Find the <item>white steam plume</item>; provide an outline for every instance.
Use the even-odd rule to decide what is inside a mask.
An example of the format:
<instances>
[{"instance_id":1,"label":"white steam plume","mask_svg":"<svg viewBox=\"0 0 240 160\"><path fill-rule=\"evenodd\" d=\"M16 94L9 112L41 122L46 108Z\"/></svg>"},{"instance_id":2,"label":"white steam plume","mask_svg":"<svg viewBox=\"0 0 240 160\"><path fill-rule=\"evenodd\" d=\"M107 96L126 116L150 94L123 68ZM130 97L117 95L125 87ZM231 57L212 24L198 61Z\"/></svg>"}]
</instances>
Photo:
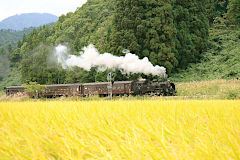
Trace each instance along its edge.
<instances>
[{"instance_id":1,"label":"white steam plume","mask_svg":"<svg viewBox=\"0 0 240 160\"><path fill-rule=\"evenodd\" d=\"M68 50L66 46L60 45L59 44L56 48L56 55L58 62L62 64L63 68L67 68L77 66L84 69L88 71L93 67L99 66L102 71L108 68L109 69L114 69L116 68L124 70L127 73L143 73L147 75L151 74L153 75L162 76L166 77L166 69L157 65L153 66L146 56L144 59L139 59L139 57L134 54L130 53L128 50L124 50L125 56L115 56L109 53L99 54L98 50L92 44L87 47L83 47L83 52L80 52L80 55L78 56L68 54Z\"/></svg>"}]
</instances>

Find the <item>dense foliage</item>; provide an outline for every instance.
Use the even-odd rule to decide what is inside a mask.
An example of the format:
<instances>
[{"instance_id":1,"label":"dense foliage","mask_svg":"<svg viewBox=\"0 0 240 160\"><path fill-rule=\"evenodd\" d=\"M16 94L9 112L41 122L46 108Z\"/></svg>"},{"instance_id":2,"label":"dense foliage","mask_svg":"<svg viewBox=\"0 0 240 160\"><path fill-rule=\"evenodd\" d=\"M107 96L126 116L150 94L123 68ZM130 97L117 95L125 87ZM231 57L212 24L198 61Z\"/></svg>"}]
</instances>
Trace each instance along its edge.
<instances>
[{"instance_id":1,"label":"dense foliage","mask_svg":"<svg viewBox=\"0 0 240 160\"><path fill-rule=\"evenodd\" d=\"M49 60L52 55L54 51L54 47L58 44L66 44L70 48L70 52L74 54L78 54L82 47L86 46L91 43L95 44L100 50L103 50L104 39L107 32L107 25L111 22L112 10L110 1L103 3L104 1L89 0L83 7L77 9L75 13L69 13L58 18L59 19L53 27L43 27L39 30L34 30L32 34L31 33L24 44L19 48L19 52L22 58L21 63L22 82L31 81L36 81L42 84L62 83L85 82L91 82L96 80L96 72L94 68L89 72L87 72L81 69L77 69L63 70L56 62ZM73 73L78 73L74 76ZM79 78L74 78L77 76Z\"/></svg>"},{"instance_id":2,"label":"dense foliage","mask_svg":"<svg viewBox=\"0 0 240 160\"><path fill-rule=\"evenodd\" d=\"M173 10L170 2L160 1L148 1L120 0L116 0L116 9L113 22L114 28L113 43L113 47L112 51L119 53L121 53L123 49L129 49L133 53L137 55L141 58L145 57L149 57L150 61L155 65L163 65L168 69L169 73L178 63L175 55L176 51L175 47L176 31L174 24Z\"/></svg>"},{"instance_id":3,"label":"dense foliage","mask_svg":"<svg viewBox=\"0 0 240 160\"><path fill-rule=\"evenodd\" d=\"M212 80L217 79L234 79L240 76L240 39L240 30L232 30L228 28L223 29L210 29L210 45L208 51L204 53L203 57L202 57L200 62L196 63L192 63L186 70L181 70L177 73L172 76L170 80L183 82L190 81Z\"/></svg>"},{"instance_id":4,"label":"dense foliage","mask_svg":"<svg viewBox=\"0 0 240 160\"><path fill-rule=\"evenodd\" d=\"M4 87L11 85L21 85L21 79L22 75L21 74L21 70L20 61L22 60L22 56L20 53L20 49L25 42L27 41L28 37L29 34L33 32L34 28L30 27L25 29L21 31L7 30L0 30L0 90L3 90ZM37 30L41 30L46 27L52 26L53 24L51 23L38 28L35 28L35 32Z\"/></svg>"},{"instance_id":5,"label":"dense foliage","mask_svg":"<svg viewBox=\"0 0 240 160\"><path fill-rule=\"evenodd\" d=\"M93 43L101 53L105 52L109 52L118 56L123 55L122 50L127 49L141 58L148 57L154 65L164 65L171 77L179 77L179 72L185 72L185 68L190 71L194 64L200 64L213 58L208 57L214 52L218 54L229 51L218 50L221 45L226 39L219 41L219 46L213 46L214 36L220 36L219 32L223 31L239 24L239 0L216 0L218 1L206 0L195 1L191 0L184 1L176 0L167 1L161 0L140 0L136 1L132 0L87 0L89 1L73 13L71 12L65 15L60 16L58 21L52 26L44 26L39 29L34 29L29 35L24 37L18 44L16 48L8 46L7 49L9 53L9 65L19 71L21 79L18 83L23 83L35 81L41 84L105 81L108 71L102 72L96 72L96 68L92 68L90 72L84 70L76 67L71 69L64 70L61 66L54 61L52 56L56 45L63 44L68 46L71 53L77 55L81 51L83 47ZM122 75L120 71L116 71L116 80L136 79L140 76L135 74L128 76ZM238 73L221 75L222 78L226 78L238 76ZM210 35L210 44L209 41L209 27L214 30ZM230 59L236 56L236 52L232 52ZM232 33L229 38L237 40ZM198 71L194 70L194 75L198 75ZM232 63L224 63L227 65L232 65ZM216 30L216 34L211 34ZM2 80L7 81L7 79Z\"/></svg>"},{"instance_id":6,"label":"dense foliage","mask_svg":"<svg viewBox=\"0 0 240 160\"><path fill-rule=\"evenodd\" d=\"M21 47L21 44L18 44L18 41L23 39L24 33L25 35L25 36L32 32L33 30L33 28L28 28L21 31L9 30L0 30L0 48L2 47L7 48L9 44L11 44L13 48L14 47L18 45L20 45L17 47Z\"/></svg>"},{"instance_id":7,"label":"dense foliage","mask_svg":"<svg viewBox=\"0 0 240 160\"><path fill-rule=\"evenodd\" d=\"M209 21L210 25L212 25L217 17L223 17L226 12L227 12L227 8L229 1L230 0L207 0L206 7L207 13L207 17Z\"/></svg>"},{"instance_id":8,"label":"dense foliage","mask_svg":"<svg viewBox=\"0 0 240 160\"><path fill-rule=\"evenodd\" d=\"M204 0L197 1L193 0L189 0L185 1L177 0L174 3L174 15L175 25L177 33L176 38L176 48L177 52L176 57L178 59L179 63L178 68L186 68L189 62L197 62L200 58L202 53L207 49L208 39L208 21L206 15L206 5L205 7L206 1Z\"/></svg>"},{"instance_id":9,"label":"dense foliage","mask_svg":"<svg viewBox=\"0 0 240 160\"><path fill-rule=\"evenodd\" d=\"M231 0L229 5L228 7L228 11L227 15L230 22L230 23L238 25L240 25L240 0Z\"/></svg>"},{"instance_id":10,"label":"dense foliage","mask_svg":"<svg viewBox=\"0 0 240 160\"><path fill-rule=\"evenodd\" d=\"M28 84L23 84L23 85L25 88L25 92L30 96L35 98L39 98L40 94L45 92L46 88L46 86L38 84L36 83L38 82L31 82Z\"/></svg>"}]
</instances>

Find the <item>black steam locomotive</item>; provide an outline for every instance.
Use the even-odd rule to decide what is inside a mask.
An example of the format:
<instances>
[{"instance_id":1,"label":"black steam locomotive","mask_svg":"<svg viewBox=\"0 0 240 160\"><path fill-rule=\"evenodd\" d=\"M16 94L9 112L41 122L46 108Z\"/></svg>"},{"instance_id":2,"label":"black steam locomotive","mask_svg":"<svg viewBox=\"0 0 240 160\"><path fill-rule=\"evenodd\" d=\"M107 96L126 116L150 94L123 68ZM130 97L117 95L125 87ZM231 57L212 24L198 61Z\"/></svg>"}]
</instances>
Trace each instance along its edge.
<instances>
[{"instance_id":1,"label":"black steam locomotive","mask_svg":"<svg viewBox=\"0 0 240 160\"><path fill-rule=\"evenodd\" d=\"M147 95L166 96L170 96L175 95L176 91L175 90L175 86L174 84L169 82L169 81L162 82L154 81L142 80L140 81L118 81L113 83L109 82L84 83L70 84L62 84L50 85L46 85L45 92L40 94L40 96L45 97L52 98L50 97L69 96L77 96L86 97L98 95L98 96L103 97L108 96L110 92L115 96L142 95ZM22 86L12 86L6 88L6 95L9 96L19 94L25 94L25 88Z\"/></svg>"}]
</instances>

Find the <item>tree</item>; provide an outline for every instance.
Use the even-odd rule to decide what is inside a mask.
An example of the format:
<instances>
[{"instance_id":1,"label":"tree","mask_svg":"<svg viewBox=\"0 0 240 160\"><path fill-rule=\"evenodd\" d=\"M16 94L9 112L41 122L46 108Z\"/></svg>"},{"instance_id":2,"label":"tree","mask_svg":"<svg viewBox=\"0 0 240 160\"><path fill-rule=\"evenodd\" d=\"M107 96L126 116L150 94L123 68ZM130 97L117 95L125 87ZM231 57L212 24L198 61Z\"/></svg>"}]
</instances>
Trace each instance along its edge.
<instances>
[{"instance_id":1,"label":"tree","mask_svg":"<svg viewBox=\"0 0 240 160\"><path fill-rule=\"evenodd\" d=\"M193 63L199 61L201 57L201 53L202 53L207 49L208 43L208 30L209 26L208 24L208 20L206 16L206 9L205 7L206 1L204 0L197 1L193 0L181 1L183 0L176 0L173 4L174 19L174 23L176 27L177 32L176 39L176 47L177 53L176 58L177 58L179 62L178 67L181 68L186 68L189 63Z\"/></svg>"},{"instance_id":2,"label":"tree","mask_svg":"<svg viewBox=\"0 0 240 160\"><path fill-rule=\"evenodd\" d=\"M3 47L0 51L0 82L5 76L6 78L6 76L9 72L9 61L8 57L4 48Z\"/></svg>"},{"instance_id":3,"label":"tree","mask_svg":"<svg viewBox=\"0 0 240 160\"><path fill-rule=\"evenodd\" d=\"M45 92L46 88L46 87L45 85L41 85L36 82L30 82L27 84L23 84L23 85L25 88L25 92L30 96L34 98L39 98L41 94Z\"/></svg>"},{"instance_id":4,"label":"tree","mask_svg":"<svg viewBox=\"0 0 240 160\"><path fill-rule=\"evenodd\" d=\"M180 0L169 1L159 0L151 0L147 1L141 0L137 1L131 0L115 0L116 7L113 22L114 29L112 46L114 53L118 53L118 55L124 54L120 52L124 49L129 49L132 53L136 54L141 58L147 56L154 65L162 65L166 67L168 72L169 73L177 67L185 67L189 63L199 60L201 53L207 48L208 32L208 20L206 16L206 11L205 6L206 0L195 1L191 0L184 1Z\"/></svg>"},{"instance_id":5,"label":"tree","mask_svg":"<svg viewBox=\"0 0 240 160\"><path fill-rule=\"evenodd\" d=\"M11 54L13 50L12 45L10 43L8 46L8 53Z\"/></svg>"},{"instance_id":6,"label":"tree","mask_svg":"<svg viewBox=\"0 0 240 160\"><path fill-rule=\"evenodd\" d=\"M137 1L133 0L115 0L116 7L113 22L114 27L113 38L113 51L119 55L123 55L122 50L125 49L129 49L132 53L137 55L141 58L147 56L151 61L154 65L165 65L167 62L167 68L170 73L174 67L178 63L175 57L175 38L176 32L173 21L172 7L169 1L156 1L152 0L148 1L141 0Z\"/></svg>"},{"instance_id":7,"label":"tree","mask_svg":"<svg viewBox=\"0 0 240 160\"><path fill-rule=\"evenodd\" d=\"M12 53L10 53L9 59L11 63L11 66L16 66L17 64L17 63L21 61L21 58L20 49L19 48L15 49Z\"/></svg>"}]
</instances>

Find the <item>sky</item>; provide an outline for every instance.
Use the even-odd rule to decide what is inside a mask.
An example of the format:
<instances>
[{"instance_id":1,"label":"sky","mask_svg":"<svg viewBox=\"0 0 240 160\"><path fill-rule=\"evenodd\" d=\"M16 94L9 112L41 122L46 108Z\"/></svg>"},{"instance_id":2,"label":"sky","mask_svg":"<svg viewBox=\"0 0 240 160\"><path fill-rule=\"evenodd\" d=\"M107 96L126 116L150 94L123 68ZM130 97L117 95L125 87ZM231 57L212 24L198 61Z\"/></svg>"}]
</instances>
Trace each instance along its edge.
<instances>
[{"instance_id":1,"label":"sky","mask_svg":"<svg viewBox=\"0 0 240 160\"><path fill-rule=\"evenodd\" d=\"M0 0L0 21L10 16L23 13L49 13L59 16L63 14L65 14L71 11L75 11L77 8L82 6L82 4L86 3L87 0Z\"/></svg>"}]
</instances>

